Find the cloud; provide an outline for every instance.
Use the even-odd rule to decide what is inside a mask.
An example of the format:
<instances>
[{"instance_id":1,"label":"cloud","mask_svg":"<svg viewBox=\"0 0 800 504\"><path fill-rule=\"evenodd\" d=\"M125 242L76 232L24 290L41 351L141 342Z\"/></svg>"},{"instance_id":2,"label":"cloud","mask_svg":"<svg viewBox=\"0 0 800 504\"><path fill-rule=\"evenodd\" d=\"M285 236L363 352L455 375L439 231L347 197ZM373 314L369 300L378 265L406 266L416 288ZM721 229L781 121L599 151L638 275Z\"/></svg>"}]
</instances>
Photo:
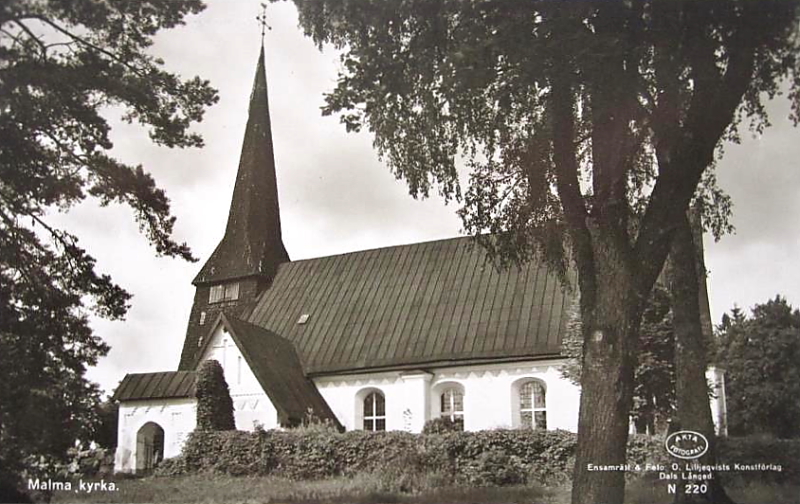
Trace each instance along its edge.
<instances>
[{"instance_id":1,"label":"cloud","mask_svg":"<svg viewBox=\"0 0 800 504\"><path fill-rule=\"evenodd\" d=\"M800 268L796 268L796 258L800 256L800 172L797 165L800 158L800 133L788 119L789 101L781 98L769 103L768 108L773 125L757 138L746 132L741 145L728 145L717 170L719 183L731 196L734 203L732 221L736 228L736 235L723 237L719 243L707 243L706 247L711 286L712 316L717 320L735 304L748 309L757 303L762 303L779 293L786 296L796 307L800 300Z\"/></svg>"}]
</instances>

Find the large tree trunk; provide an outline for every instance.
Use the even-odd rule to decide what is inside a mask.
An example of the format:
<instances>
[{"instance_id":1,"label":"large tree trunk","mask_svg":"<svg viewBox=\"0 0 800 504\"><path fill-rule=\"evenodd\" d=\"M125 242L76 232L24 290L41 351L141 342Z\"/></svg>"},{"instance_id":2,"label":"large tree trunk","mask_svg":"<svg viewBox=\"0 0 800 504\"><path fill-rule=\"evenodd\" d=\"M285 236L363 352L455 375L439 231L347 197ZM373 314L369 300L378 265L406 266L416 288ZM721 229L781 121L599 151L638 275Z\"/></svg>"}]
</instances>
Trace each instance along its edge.
<instances>
[{"instance_id":1,"label":"large tree trunk","mask_svg":"<svg viewBox=\"0 0 800 504\"><path fill-rule=\"evenodd\" d=\"M596 233L594 243L596 274L596 296L587 296L582 292L582 311L584 346L581 382L582 387L578 431L578 440L572 494L572 504L622 503L624 496L624 471L620 468L625 463L635 364L635 332L640 316L640 304L635 297L630 265L620 252L620 248L599 237ZM590 465L600 469L590 471Z\"/></svg>"},{"instance_id":2,"label":"large tree trunk","mask_svg":"<svg viewBox=\"0 0 800 504\"><path fill-rule=\"evenodd\" d=\"M709 441L709 451L697 461L705 465L716 464L716 440L705 374L707 362L700 308L699 287L705 280L698 254L702 254L700 244L695 242L692 228L688 219L684 217L673 238L667 270L672 301L675 347L676 396L677 403L676 423L680 430L690 430L702 433ZM684 491L683 485L678 486L675 503L711 502L721 504L732 504L718 478L718 474L713 474L706 494L695 495Z\"/></svg>"},{"instance_id":3,"label":"large tree trunk","mask_svg":"<svg viewBox=\"0 0 800 504\"><path fill-rule=\"evenodd\" d=\"M603 204L598 204L590 214L585 209L577 175L579 171L575 147L575 100L572 84L574 75L564 62L554 62L553 83L549 109L552 116L554 162L559 175L556 180L558 190L569 225L579 277L583 339L583 358L581 378L581 394L575 467L573 475L572 504L621 504L624 498L624 470L613 470L625 464L630 410L632 405L636 334L641 317L643 281L634 274L634 260L625 223L626 202L622 193L614 193L615 186L610 188ZM612 470L589 470L591 466Z\"/></svg>"}]
</instances>

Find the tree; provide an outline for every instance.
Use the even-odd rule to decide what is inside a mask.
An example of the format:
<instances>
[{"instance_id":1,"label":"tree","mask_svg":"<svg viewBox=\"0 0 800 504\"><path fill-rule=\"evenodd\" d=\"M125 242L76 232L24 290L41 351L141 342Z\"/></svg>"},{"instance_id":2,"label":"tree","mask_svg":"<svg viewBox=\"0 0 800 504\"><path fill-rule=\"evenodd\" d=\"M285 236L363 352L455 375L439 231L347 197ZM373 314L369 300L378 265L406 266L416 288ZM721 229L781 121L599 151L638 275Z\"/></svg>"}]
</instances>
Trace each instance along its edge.
<instances>
[{"instance_id":1,"label":"tree","mask_svg":"<svg viewBox=\"0 0 800 504\"><path fill-rule=\"evenodd\" d=\"M703 302L707 311L707 295L701 298L698 292L706 292L705 272L699 227L690 225L690 220L687 215L677 226L673 239L666 274L673 305L675 391L676 401L672 425L675 430L691 430L703 434L708 441L708 451L697 461L713 468L717 462L717 442L709 400L709 391L705 373L709 363L709 353L714 344L710 318L704 322L701 313ZM708 492L696 494L691 491L690 481L682 481L675 495L675 503L686 503L704 501L720 504L729 504L733 502L728 496L721 483L717 472L712 469Z\"/></svg>"},{"instance_id":2,"label":"tree","mask_svg":"<svg viewBox=\"0 0 800 504\"><path fill-rule=\"evenodd\" d=\"M638 433L661 434L665 433L667 424L673 416L675 407L674 332L673 334L671 303L667 288L656 283L645 307L639 337L639 357L634 377L633 405L629 413ZM561 368L562 375L576 384L580 384L582 361L582 327L577 299L570 310L566 333L562 345L562 354L569 359Z\"/></svg>"},{"instance_id":3,"label":"tree","mask_svg":"<svg viewBox=\"0 0 800 504\"><path fill-rule=\"evenodd\" d=\"M232 401L222 367L217 360L208 360L203 362L197 376L196 387L197 409L197 429L203 431L235 430L235 424Z\"/></svg>"},{"instance_id":4,"label":"tree","mask_svg":"<svg viewBox=\"0 0 800 504\"><path fill-rule=\"evenodd\" d=\"M117 438L119 414L119 403L108 398L96 407L96 420L93 424L91 430L88 440L97 443L100 447L112 450L116 449L118 440Z\"/></svg>"},{"instance_id":5,"label":"tree","mask_svg":"<svg viewBox=\"0 0 800 504\"><path fill-rule=\"evenodd\" d=\"M753 306L751 317L746 317L740 309L733 308L730 315L725 314L719 329L719 359L726 364L726 386L729 417L729 431L731 435L767 434L781 438L800 437L800 403L796 400L800 393L800 310L793 309L783 297L777 296L765 303Z\"/></svg>"},{"instance_id":6,"label":"tree","mask_svg":"<svg viewBox=\"0 0 800 504\"><path fill-rule=\"evenodd\" d=\"M48 223L48 212L63 211L90 197L104 206L118 202L129 206L144 233L158 254L192 260L188 246L171 240L174 221L166 195L142 166L129 166L111 157L110 126L100 112L112 109L122 111L124 119L148 127L152 141L171 147L200 147L203 141L188 128L203 117L203 110L217 100L216 92L201 78L185 80L163 69L163 62L147 53L156 32L182 24L184 16L202 11L200 0L118 2L37 0L11 0L0 3L0 149L0 464L3 475L18 474L28 457L63 456L64 449L89 425L92 407L100 401L97 387L85 380L84 371L109 349L88 327L89 313L112 319L123 318L131 296L95 267L95 260L79 244L75 236Z\"/></svg>"},{"instance_id":7,"label":"tree","mask_svg":"<svg viewBox=\"0 0 800 504\"><path fill-rule=\"evenodd\" d=\"M633 405L630 415L638 432L666 433L668 427L672 430L693 430L702 433L709 441L709 449L699 462L712 467L717 462L716 437L709 402L709 393L705 375L710 360L709 353L715 346L711 332L710 320L704 321L701 315L702 303L707 303L707 295L699 295L706 290L699 221L692 225L687 217L676 231L662 282L656 284L644 310L639 339L639 357L636 369ZM579 343L580 319L572 315L564 345L565 353L573 359L561 370L563 375L575 381L580 379L580 363L581 347ZM676 492L676 502L708 501L718 503L732 503L717 477L710 482L710 492L699 495L682 489ZM693 217L698 218L702 212L692 212ZM681 482L685 487L690 482Z\"/></svg>"},{"instance_id":8,"label":"tree","mask_svg":"<svg viewBox=\"0 0 800 504\"><path fill-rule=\"evenodd\" d=\"M736 139L737 127L745 116L759 132L768 123L761 99L774 97L782 78L796 75L796 2L681 2L655 0L596 2L512 1L460 2L295 0L304 30L320 45L329 41L344 51L337 87L327 95L324 113L339 113L347 129L370 128L375 146L398 178L405 179L413 196L426 196L434 185L447 197L461 197L455 155L464 154L472 171L461 214L466 231L481 237L499 255L523 260L536 252L563 272L571 261L578 273L584 345L581 404L572 502L622 502L625 476L620 472L589 472L588 463L611 465L624 463L628 414L632 403L638 329L646 300L670 250L672 237L724 137ZM800 110L800 95L792 88L793 116Z\"/></svg>"}]
</instances>

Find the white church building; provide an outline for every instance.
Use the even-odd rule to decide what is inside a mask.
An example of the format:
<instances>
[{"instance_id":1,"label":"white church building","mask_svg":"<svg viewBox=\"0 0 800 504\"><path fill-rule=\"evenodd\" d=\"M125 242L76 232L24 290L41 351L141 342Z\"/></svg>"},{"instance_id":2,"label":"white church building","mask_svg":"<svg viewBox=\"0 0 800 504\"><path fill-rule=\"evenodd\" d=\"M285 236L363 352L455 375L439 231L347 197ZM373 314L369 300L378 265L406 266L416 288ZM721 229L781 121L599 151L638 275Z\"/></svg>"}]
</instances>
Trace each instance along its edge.
<instances>
[{"instance_id":1,"label":"white church building","mask_svg":"<svg viewBox=\"0 0 800 504\"><path fill-rule=\"evenodd\" d=\"M520 428L577 430L580 388L561 376L561 344L572 294L564 290L555 273L537 262L498 271L487 261L483 250L466 237L389 247L292 262L283 246L264 63L263 47L257 68L242 151L225 235L193 281L196 291L178 371L126 375L113 396L120 406L115 469L124 472L149 470L162 459L177 456L196 422L195 372L203 361L213 358L221 363L234 402L236 429L277 428L300 424L309 413L344 429L421 431L426 421L443 416L462 422L464 429ZM721 374L710 368L708 375L717 391L711 405L718 428L724 428L724 392Z\"/></svg>"}]
</instances>

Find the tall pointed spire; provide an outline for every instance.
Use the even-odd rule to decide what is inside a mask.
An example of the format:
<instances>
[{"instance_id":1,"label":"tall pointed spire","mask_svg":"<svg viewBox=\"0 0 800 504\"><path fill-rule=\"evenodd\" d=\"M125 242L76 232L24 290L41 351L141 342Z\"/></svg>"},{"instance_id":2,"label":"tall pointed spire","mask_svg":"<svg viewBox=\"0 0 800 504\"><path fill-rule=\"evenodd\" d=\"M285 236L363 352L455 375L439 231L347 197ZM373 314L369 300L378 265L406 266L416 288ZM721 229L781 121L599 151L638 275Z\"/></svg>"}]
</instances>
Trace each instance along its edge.
<instances>
[{"instance_id":1,"label":"tall pointed spire","mask_svg":"<svg viewBox=\"0 0 800 504\"><path fill-rule=\"evenodd\" d=\"M262 44L250 100L248 120L225 234L215 250L193 281L196 286L249 277L271 278L279 264L290 260L282 241L279 205L266 80L264 48Z\"/></svg>"}]
</instances>

